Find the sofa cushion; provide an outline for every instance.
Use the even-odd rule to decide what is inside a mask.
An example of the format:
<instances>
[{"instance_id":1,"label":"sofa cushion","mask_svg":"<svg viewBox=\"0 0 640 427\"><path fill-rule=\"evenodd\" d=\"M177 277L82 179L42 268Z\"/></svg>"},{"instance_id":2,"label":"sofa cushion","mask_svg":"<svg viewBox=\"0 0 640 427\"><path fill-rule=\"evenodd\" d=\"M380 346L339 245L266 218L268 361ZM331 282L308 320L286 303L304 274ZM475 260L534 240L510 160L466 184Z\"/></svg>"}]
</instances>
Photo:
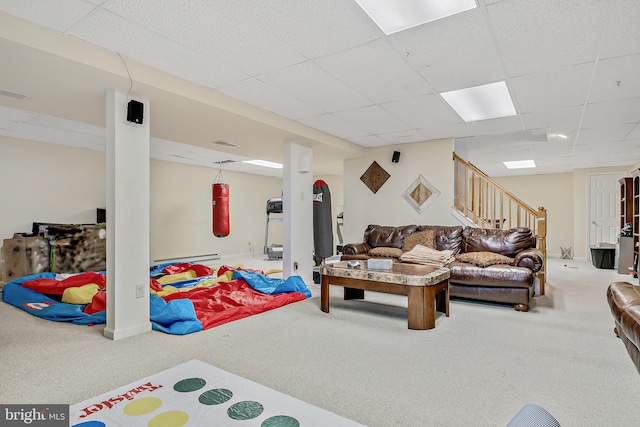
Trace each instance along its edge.
<instances>
[{"instance_id":1,"label":"sofa cushion","mask_svg":"<svg viewBox=\"0 0 640 427\"><path fill-rule=\"evenodd\" d=\"M470 263L480 267L487 267L491 265L500 264L512 265L514 260L514 259L497 253L481 251L482 252L473 252L458 254L455 259L462 262Z\"/></svg>"},{"instance_id":2,"label":"sofa cushion","mask_svg":"<svg viewBox=\"0 0 640 427\"><path fill-rule=\"evenodd\" d=\"M401 249L403 240L406 235L416 232L418 230L418 226L414 225L400 226L384 226L372 224L366 228L363 241L371 248L379 247L379 246L396 248Z\"/></svg>"},{"instance_id":3,"label":"sofa cushion","mask_svg":"<svg viewBox=\"0 0 640 427\"><path fill-rule=\"evenodd\" d=\"M523 288L532 288L534 281L534 274L530 269L520 267L501 265L496 265L485 267L479 267L472 264L456 261L447 266L450 270L450 282L460 284L501 288L508 288L512 287Z\"/></svg>"},{"instance_id":4,"label":"sofa cushion","mask_svg":"<svg viewBox=\"0 0 640 427\"><path fill-rule=\"evenodd\" d=\"M466 226L462 234L462 252L477 252L484 251L498 253L506 256L513 257L522 250L529 248L535 247L535 237L530 228L524 227L520 227L509 229L485 229Z\"/></svg>"},{"instance_id":5,"label":"sofa cushion","mask_svg":"<svg viewBox=\"0 0 640 427\"><path fill-rule=\"evenodd\" d=\"M429 248L435 249L435 231L430 229L421 231L408 235L403 239L403 243L402 250L405 252L411 251L418 244L423 246Z\"/></svg>"},{"instance_id":6,"label":"sofa cushion","mask_svg":"<svg viewBox=\"0 0 640 427\"><path fill-rule=\"evenodd\" d=\"M399 258L403 253L402 249L397 248L385 247L377 247L369 250L368 254L371 256L382 257Z\"/></svg>"}]
</instances>

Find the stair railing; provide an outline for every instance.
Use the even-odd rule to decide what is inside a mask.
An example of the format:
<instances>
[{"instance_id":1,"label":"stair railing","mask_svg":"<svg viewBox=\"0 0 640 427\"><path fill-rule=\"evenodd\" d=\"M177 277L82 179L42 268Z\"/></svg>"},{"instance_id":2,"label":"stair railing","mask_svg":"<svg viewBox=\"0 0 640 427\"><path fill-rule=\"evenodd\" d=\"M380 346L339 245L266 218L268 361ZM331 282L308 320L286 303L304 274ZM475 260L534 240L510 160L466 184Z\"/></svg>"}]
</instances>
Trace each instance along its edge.
<instances>
[{"instance_id":1,"label":"stair railing","mask_svg":"<svg viewBox=\"0 0 640 427\"><path fill-rule=\"evenodd\" d=\"M496 182L475 166L453 153L454 167L454 209L469 223L482 228L495 228L508 229L516 227L527 227L531 229L537 240L537 247L543 252L543 268L536 274L539 281L539 291L542 296L545 292L547 261L546 236L547 232L547 210L543 207L534 209L522 201L508 190Z\"/></svg>"}]
</instances>

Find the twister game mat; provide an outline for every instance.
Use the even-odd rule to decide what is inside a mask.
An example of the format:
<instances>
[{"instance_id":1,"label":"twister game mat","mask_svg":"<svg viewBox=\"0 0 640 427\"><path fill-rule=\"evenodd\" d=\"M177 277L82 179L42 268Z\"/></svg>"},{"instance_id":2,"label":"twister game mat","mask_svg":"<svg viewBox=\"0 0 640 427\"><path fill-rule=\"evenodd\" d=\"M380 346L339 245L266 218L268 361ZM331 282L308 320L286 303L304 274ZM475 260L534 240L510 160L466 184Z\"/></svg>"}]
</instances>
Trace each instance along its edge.
<instances>
[{"instance_id":1,"label":"twister game mat","mask_svg":"<svg viewBox=\"0 0 640 427\"><path fill-rule=\"evenodd\" d=\"M279 392L212 366L198 360L193 360L132 383L115 390L70 406L70 427L113 427L117 426L146 427L292 427L306 426L321 427L353 427L362 425Z\"/></svg>"}]
</instances>

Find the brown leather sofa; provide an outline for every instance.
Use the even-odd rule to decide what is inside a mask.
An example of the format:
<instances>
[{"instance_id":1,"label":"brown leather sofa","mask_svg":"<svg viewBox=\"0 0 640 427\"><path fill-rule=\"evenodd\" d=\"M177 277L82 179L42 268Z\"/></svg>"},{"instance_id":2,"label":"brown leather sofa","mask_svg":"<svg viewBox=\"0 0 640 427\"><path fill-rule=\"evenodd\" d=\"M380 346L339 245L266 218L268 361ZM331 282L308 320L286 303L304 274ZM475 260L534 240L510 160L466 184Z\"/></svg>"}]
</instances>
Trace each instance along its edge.
<instances>
[{"instance_id":1,"label":"brown leather sofa","mask_svg":"<svg viewBox=\"0 0 640 427\"><path fill-rule=\"evenodd\" d=\"M517 311L529 311L531 298L534 294L534 286L535 274L543 267L543 253L536 247L536 239L529 228L520 227L506 230L456 226L409 225L403 226L384 226L372 224L365 231L362 243L344 245L341 260L364 260L378 256L393 259L397 262L402 262L399 254L409 250L404 243L421 235L433 235L428 246L439 251L451 250L456 259L446 265L450 270L450 296L455 297L494 302L512 304ZM374 248L396 248L387 253Z\"/></svg>"},{"instance_id":2,"label":"brown leather sofa","mask_svg":"<svg viewBox=\"0 0 640 427\"><path fill-rule=\"evenodd\" d=\"M612 282L607 289L607 299L614 319L615 325L614 331L624 344L630 356L638 371L640 372L640 286L625 282Z\"/></svg>"}]
</instances>

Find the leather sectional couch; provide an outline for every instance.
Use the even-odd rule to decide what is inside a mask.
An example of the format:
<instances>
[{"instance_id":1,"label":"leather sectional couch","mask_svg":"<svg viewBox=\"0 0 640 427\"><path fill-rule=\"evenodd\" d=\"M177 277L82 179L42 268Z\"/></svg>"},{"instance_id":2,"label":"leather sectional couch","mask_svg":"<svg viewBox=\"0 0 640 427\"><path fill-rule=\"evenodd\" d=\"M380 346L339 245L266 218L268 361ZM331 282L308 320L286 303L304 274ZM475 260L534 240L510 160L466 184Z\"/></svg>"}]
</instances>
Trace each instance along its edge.
<instances>
[{"instance_id":1,"label":"leather sectional couch","mask_svg":"<svg viewBox=\"0 0 640 427\"><path fill-rule=\"evenodd\" d=\"M614 331L624 344L630 356L638 371L640 372L640 287L627 282L612 282L607 289L607 299L614 319L615 325Z\"/></svg>"},{"instance_id":2,"label":"leather sectional couch","mask_svg":"<svg viewBox=\"0 0 640 427\"><path fill-rule=\"evenodd\" d=\"M401 226L384 226L372 224L365 229L363 243L348 244L343 247L342 260L364 260L376 257L392 258L397 262L402 262L402 254L409 252L417 244L440 251L447 251L456 259L452 259L445 266L450 269L450 296L501 303L512 304L517 311L528 311L534 291L535 274L543 268L543 253L536 247L536 239L529 228L520 227L506 230L456 226L409 225Z\"/></svg>"}]
</instances>

